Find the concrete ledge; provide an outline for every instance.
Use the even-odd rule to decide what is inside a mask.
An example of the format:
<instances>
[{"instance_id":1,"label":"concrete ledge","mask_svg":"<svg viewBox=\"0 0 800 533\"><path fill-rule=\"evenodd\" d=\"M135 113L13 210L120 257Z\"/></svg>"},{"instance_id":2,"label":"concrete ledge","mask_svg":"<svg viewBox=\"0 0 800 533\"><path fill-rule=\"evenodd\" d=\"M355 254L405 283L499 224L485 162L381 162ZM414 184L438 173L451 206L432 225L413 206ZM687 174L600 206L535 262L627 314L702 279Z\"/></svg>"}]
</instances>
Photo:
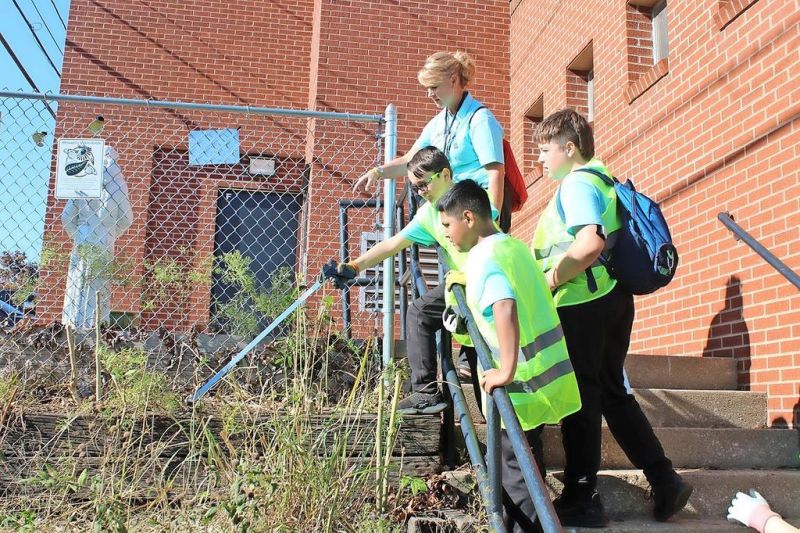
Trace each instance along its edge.
<instances>
[{"instance_id":1,"label":"concrete ledge","mask_svg":"<svg viewBox=\"0 0 800 533\"><path fill-rule=\"evenodd\" d=\"M689 519L682 518L663 523L652 520L635 519L622 521L614 521L606 528L600 529L578 528L564 528L565 533L594 533L601 531L612 533L648 533L652 531L660 532L691 533L742 533L753 530L747 529L737 522L733 523L723 519Z\"/></svg>"},{"instance_id":2,"label":"concrete ledge","mask_svg":"<svg viewBox=\"0 0 800 533\"><path fill-rule=\"evenodd\" d=\"M642 409L653 427L716 428L742 428L755 429L767 427L767 394L745 391L719 390L680 390L658 389L635 389L634 394ZM462 383L462 387L473 421L482 424L483 418L478 409L471 384Z\"/></svg>"},{"instance_id":3,"label":"concrete ledge","mask_svg":"<svg viewBox=\"0 0 800 533\"><path fill-rule=\"evenodd\" d=\"M625 368L632 386L638 388L682 389L705 390L737 390L737 378L736 361L732 359L674 356L641 355L630 354L626 359Z\"/></svg>"},{"instance_id":4,"label":"concrete ledge","mask_svg":"<svg viewBox=\"0 0 800 533\"><path fill-rule=\"evenodd\" d=\"M800 508L797 504L797 496L800 492L800 470L772 470L768 471L746 470L718 471L710 470L679 470L685 481L694 486L694 491L685 509L676 515L676 520L691 518L723 518L735 492L755 488L766 498L773 510L790 519L800 518ZM599 473L598 489L607 512L612 519L651 517L652 503L645 498L649 485L641 472L632 470L604 470ZM561 492L560 472L548 473L547 482L553 496Z\"/></svg>"},{"instance_id":5,"label":"concrete ledge","mask_svg":"<svg viewBox=\"0 0 800 533\"><path fill-rule=\"evenodd\" d=\"M666 454L677 468L755 469L800 468L800 432L793 430L725 428L721 429L681 428L654 428ZM601 467L611 469L630 469L634 468L615 440L608 428L604 426L602 436ZM555 468L564 467L564 458L560 428L556 426L547 426L543 435L546 467Z\"/></svg>"},{"instance_id":6,"label":"concrete ledge","mask_svg":"<svg viewBox=\"0 0 800 533\"><path fill-rule=\"evenodd\" d=\"M767 427L767 394L745 391L714 390L710 391L700 390L636 389L634 394L642 409L653 427L676 427L709 428L732 427L753 429Z\"/></svg>"}]
</instances>

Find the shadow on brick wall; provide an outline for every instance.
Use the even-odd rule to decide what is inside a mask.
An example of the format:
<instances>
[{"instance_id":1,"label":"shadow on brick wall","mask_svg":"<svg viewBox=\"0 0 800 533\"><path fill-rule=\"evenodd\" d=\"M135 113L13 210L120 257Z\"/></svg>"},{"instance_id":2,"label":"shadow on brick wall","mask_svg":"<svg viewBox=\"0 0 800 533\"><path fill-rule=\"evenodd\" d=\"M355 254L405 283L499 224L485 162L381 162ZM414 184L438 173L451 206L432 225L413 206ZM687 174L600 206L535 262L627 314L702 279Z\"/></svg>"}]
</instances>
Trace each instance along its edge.
<instances>
[{"instance_id":1,"label":"shadow on brick wall","mask_svg":"<svg viewBox=\"0 0 800 533\"><path fill-rule=\"evenodd\" d=\"M798 400L793 407L792 416L791 427L797 431L798 441L798 448L800 448L800 388L798 388ZM771 427L776 428L790 428L788 421L782 415L774 419L771 424Z\"/></svg>"},{"instance_id":2,"label":"shadow on brick wall","mask_svg":"<svg viewBox=\"0 0 800 533\"><path fill-rule=\"evenodd\" d=\"M737 370L739 378L739 385L749 391L750 385L751 351L749 331L743 313L743 302L741 282L738 276L733 275L727 280L724 307L712 319L702 357L713 357L734 358L737 362Z\"/></svg>"}]
</instances>

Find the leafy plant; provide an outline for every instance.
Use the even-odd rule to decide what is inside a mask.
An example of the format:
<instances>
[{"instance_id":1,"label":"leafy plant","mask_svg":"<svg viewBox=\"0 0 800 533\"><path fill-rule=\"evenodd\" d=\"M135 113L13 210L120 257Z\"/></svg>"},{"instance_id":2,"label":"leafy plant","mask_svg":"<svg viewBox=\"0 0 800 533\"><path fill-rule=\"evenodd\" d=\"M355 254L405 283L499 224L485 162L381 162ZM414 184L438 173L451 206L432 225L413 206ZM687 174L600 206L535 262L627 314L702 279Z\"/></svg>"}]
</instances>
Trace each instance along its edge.
<instances>
[{"instance_id":1,"label":"leafy plant","mask_svg":"<svg viewBox=\"0 0 800 533\"><path fill-rule=\"evenodd\" d=\"M236 289L232 299L226 302L216 302L217 317L229 333L245 337L251 337L258 333L259 321L260 317L274 318L286 309L299 295L294 279L294 271L289 267L280 267L271 274L268 287L261 287L251 269L252 259L237 250L220 255L213 270L218 275L221 282Z\"/></svg>"}]
</instances>

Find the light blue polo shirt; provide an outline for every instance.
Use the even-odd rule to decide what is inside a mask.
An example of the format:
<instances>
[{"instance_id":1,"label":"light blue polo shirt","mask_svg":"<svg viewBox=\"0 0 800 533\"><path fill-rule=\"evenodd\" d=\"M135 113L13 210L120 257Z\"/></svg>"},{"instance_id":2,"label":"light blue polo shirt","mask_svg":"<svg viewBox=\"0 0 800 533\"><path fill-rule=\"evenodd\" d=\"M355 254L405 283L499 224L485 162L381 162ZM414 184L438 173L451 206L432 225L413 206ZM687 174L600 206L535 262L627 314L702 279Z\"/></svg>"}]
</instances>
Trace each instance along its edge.
<instances>
[{"instance_id":1,"label":"light blue polo shirt","mask_svg":"<svg viewBox=\"0 0 800 533\"><path fill-rule=\"evenodd\" d=\"M589 175L583 172L573 171L566 176L561 183L558 191L559 199L556 206L562 219L567 227L567 231L574 236L579 228L588 225L603 225L602 214L607 209L608 199L590 180ZM598 159L594 158L586 163L585 167L595 169L605 173L609 173L603 163Z\"/></svg>"},{"instance_id":2,"label":"light blue polo shirt","mask_svg":"<svg viewBox=\"0 0 800 533\"><path fill-rule=\"evenodd\" d=\"M489 178L484 166L491 163L504 163L502 139L504 130L489 109L485 108L474 111L483 105L467 92L464 100L454 118L446 107L430 120L414 144L412 151L418 150L427 146L434 146L443 151L448 158L452 169L454 183L471 178L485 189L489 188Z\"/></svg>"},{"instance_id":3,"label":"light blue polo shirt","mask_svg":"<svg viewBox=\"0 0 800 533\"><path fill-rule=\"evenodd\" d=\"M508 279L494 258L492 252L494 242L509 238L507 234L497 233L483 239L474 246L467 256L470 266L469 274L477 274L475 279L470 279L467 284L476 296L475 300L478 302L479 310L488 323L494 325L494 316L492 306L499 301L506 299L518 300Z\"/></svg>"}]
</instances>

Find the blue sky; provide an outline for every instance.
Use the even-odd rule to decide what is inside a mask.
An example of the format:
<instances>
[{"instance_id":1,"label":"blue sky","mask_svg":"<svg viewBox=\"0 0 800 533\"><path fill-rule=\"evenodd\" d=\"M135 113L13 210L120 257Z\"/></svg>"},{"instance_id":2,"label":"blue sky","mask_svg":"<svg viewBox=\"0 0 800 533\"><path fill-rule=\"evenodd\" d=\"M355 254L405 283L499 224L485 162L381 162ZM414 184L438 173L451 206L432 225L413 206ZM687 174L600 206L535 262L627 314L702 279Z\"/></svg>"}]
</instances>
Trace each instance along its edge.
<instances>
[{"instance_id":1,"label":"blue sky","mask_svg":"<svg viewBox=\"0 0 800 533\"><path fill-rule=\"evenodd\" d=\"M53 143L54 120L43 102L0 98L0 251L19 249L27 253L30 259L38 260L41 250L46 194ZM58 94L70 0L0 0L0 33L40 91ZM13 60L6 47L0 44L0 88L5 90L31 92L35 91ZM30 136L39 131L48 132L43 147L37 146ZM57 104L51 102L50 107L56 112ZM34 38L34 33L41 43L44 52ZM32 32L25 20L34 28Z\"/></svg>"}]
</instances>

